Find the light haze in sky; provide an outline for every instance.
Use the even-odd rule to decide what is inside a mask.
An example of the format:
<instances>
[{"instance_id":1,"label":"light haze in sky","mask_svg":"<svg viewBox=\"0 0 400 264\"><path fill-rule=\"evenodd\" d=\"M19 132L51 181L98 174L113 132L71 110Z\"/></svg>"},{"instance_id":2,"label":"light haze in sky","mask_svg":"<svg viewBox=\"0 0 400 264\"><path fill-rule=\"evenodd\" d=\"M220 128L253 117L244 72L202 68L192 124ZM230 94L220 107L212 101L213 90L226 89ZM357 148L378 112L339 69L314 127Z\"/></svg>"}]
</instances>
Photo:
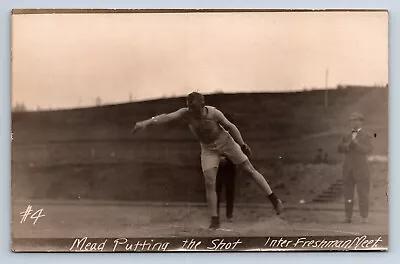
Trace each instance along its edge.
<instances>
[{"instance_id":1,"label":"light haze in sky","mask_svg":"<svg viewBox=\"0 0 400 264\"><path fill-rule=\"evenodd\" d=\"M28 109L70 108L94 106L96 97L101 97L103 104L127 103L130 99L138 101L162 97L181 96L193 91L205 93L222 92L228 93L243 92L270 92L302 90L306 88L325 88L326 72L328 68L328 86L334 87L340 84L373 85L386 85L388 81L388 16L386 12L262 12L258 13L175 13L63 14L12 15L12 103L23 102Z\"/></svg>"}]
</instances>

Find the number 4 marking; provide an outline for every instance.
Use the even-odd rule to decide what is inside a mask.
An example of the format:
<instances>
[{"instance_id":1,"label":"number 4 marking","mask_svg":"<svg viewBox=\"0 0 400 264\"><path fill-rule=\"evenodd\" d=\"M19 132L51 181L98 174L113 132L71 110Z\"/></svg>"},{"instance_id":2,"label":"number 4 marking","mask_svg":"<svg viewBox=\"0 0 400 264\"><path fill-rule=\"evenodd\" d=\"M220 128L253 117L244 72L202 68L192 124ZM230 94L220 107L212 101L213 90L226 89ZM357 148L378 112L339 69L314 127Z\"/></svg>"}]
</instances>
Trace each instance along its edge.
<instances>
[{"instance_id":1,"label":"number 4 marking","mask_svg":"<svg viewBox=\"0 0 400 264\"><path fill-rule=\"evenodd\" d=\"M32 214L30 218L32 219L36 219L35 220L33 223L34 226L36 222L40 217L42 217L46 215L42 214L43 209L40 209L38 210L33 214Z\"/></svg>"}]
</instances>

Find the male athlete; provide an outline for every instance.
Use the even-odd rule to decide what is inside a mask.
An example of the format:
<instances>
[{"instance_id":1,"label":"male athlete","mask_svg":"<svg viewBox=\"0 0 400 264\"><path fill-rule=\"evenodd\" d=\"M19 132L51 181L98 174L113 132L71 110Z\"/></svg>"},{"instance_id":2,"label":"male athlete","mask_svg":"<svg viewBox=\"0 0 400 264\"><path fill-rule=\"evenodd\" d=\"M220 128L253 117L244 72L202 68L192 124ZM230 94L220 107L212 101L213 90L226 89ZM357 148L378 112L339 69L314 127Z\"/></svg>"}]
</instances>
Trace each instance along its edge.
<instances>
[{"instance_id":1,"label":"male athlete","mask_svg":"<svg viewBox=\"0 0 400 264\"><path fill-rule=\"evenodd\" d=\"M149 126L159 124L164 124L171 121L179 119L185 120L193 133L200 142L201 150L201 163L202 169L205 179L206 195L209 207L211 211L211 220L210 229L218 229L220 224L217 209L216 178L217 172L219 166L220 158L223 155L228 158L248 175L252 177L256 183L270 200L275 210L278 215L283 212L283 204L272 191L268 183L265 179L253 166L243 151L250 152L250 148L244 142L238 128L225 117L221 111L211 106L206 106L203 95L196 92L192 92L186 97L187 107L168 114L162 114L143 121L137 122L132 131L133 133L145 129Z\"/></svg>"}]
</instances>

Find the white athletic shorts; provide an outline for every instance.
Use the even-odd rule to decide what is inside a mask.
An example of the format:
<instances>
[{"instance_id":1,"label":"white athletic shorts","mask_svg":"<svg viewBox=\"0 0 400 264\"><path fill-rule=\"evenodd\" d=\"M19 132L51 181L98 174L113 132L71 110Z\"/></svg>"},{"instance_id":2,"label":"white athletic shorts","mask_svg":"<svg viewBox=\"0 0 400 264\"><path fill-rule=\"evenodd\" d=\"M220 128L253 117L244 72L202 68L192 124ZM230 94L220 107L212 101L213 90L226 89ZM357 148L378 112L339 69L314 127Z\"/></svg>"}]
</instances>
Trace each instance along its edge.
<instances>
[{"instance_id":1,"label":"white athletic shorts","mask_svg":"<svg viewBox=\"0 0 400 264\"><path fill-rule=\"evenodd\" d=\"M240 146L236 143L230 134L224 131L220 135L218 139L212 143L206 144L201 143L201 163L203 172L213 168L218 168L219 166L221 156L225 156L229 159L235 164L237 165L245 162L248 158L242 151Z\"/></svg>"}]
</instances>

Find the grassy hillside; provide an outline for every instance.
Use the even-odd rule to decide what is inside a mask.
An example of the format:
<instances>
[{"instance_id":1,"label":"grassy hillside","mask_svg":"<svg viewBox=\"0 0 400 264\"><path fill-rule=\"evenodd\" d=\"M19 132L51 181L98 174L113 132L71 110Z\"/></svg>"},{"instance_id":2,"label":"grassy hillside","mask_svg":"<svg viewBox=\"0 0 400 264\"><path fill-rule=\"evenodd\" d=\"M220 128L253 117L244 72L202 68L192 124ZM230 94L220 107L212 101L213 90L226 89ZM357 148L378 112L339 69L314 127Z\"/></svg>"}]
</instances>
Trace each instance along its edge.
<instances>
[{"instance_id":1,"label":"grassy hillside","mask_svg":"<svg viewBox=\"0 0 400 264\"><path fill-rule=\"evenodd\" d=\"M14 134L14 140L12 144L12 175L15 188L13 193L14 197L59 198L76 198L83 195L89 198L148 200L204 200L203 180L199 166L199 145L184 124L176 123L152 129L134 136L130 135L130 129L135 122L161 113L173 111L185 105L185 98L172 98L117 105L112 105L82 109L42 112L12 113L12 130ZM282 183L274 174L274 167L279 162L286 166L293 164L309 164L314 160L317 149L321 148L328 156L330 165L324 169L325 178L318 178L320 188L338 176L341 157L337 152L337 145L350 113L354 111L361 111L366 116L366 128L377 137L374 140L374 154L388 154L388 89L384 88L353 87L352 88L329 90L329 108L324 108L324 91L312 91L292 93L254 94L216 94L206 96L206 103L218 107L238 126L248 144L252 147L255 165L263 171L275 184ZM281 193L293 194L294 186L299 184L288 171ZM245 193L255 187L243 178L241 187L238 191L238 198L246 200ZM317 179L305 177L302 185ZM292 198L297 199L301 193ZM314 190L316 194L322 190ZM188 185L188 189L181 188Z\"/></svg>"},{"instance_id":2,"label":"grassy hillside","mask_svg":"<svg viewBox=\"0 0 400 264\"><path fill-rule=\"evenodd\" d=\"M258 94L219 94L206 96L207 104L216 106L229 116L240 129L245 139L255 149L257 158L265 159L269 156L275 157L285 153L297 159L304 159L304 153L313 154L320 147L326 149L331 155L335 156L338 136L345 127L349 114L356 110L365 114L367 129L377 134L375 149L375 153L387 153L388 123L388 89L358 88L349 88L329 91L329 107L324 109L324 91L314 91L294 93ZM144 142L148 140L167 141L195 141L193 136L184 124L173 124L155 128L139 134L133 137L129 132L133 124L137 121L145 119L157 114L173 111L185 105L185 98L174 98L118 105L112 105L93 108L46 112L14 113L12 117L12 130L14 134L13 146L18 146L30 144L44 144L60 142L92 142L97 141L108 142ZM258 147L269 151L260 151ZM14 161L18 162L19 158L15 157ZM306 154L307 158L313 157Z\"/></svg>"}]
</instances>

